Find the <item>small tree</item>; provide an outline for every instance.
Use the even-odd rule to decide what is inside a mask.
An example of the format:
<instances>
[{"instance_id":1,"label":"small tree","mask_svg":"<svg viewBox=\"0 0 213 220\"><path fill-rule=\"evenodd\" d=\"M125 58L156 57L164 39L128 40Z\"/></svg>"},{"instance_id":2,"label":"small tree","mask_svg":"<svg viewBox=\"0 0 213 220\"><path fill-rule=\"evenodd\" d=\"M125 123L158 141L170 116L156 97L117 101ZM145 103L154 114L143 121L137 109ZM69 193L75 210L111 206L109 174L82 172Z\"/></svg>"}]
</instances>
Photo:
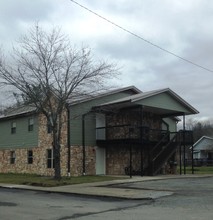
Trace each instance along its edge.
<instances>
[{"instance_id":1,"label":"small tree","mask_svg":"<svg viewBox=\"0 0 213 220\"><path fill-rule=\"evenodd\" d=\"M23 36L20 40L18 48L14 48L12 58L11 60L3 58L3 54L1 54L0 63L0 77L3 84L15 87L21 94L25 102L25 103L32 104L37 107L38 111L44 114L52 129L53 145L55 160L55 178L60 180L61 176L60 160L61 138L61 132L63 121L62 117L63 113L66 108L66 104L68 99L84 94L92 94L104 88L106 89L106 81L114 76L117 72L114 65L101 61L96 62L92 59L91 52L88 48L83 47L79 50L73 48L70 41L66 35L62 34L59 28L54 28L49 32L44 31L44 30L36 24L35 27L31 28L28 34Z\"/></svg>"}]
</instances>

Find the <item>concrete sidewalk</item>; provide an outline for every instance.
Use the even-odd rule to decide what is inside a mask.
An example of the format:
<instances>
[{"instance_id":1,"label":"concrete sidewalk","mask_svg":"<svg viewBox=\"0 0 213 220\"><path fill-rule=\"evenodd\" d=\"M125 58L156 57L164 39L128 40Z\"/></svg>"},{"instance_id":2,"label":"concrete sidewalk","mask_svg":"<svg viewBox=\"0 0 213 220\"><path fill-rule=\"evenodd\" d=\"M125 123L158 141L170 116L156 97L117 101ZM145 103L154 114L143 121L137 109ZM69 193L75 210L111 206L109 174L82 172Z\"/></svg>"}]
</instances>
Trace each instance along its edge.
<instances>
[{"instance_id":1,"label":"concrete sidewalk","mask_svg":"<svg viewBox=\"0 0 213 220\"><path fill-rule=\"evenodd\" d=\"M178 178L191 178L202 177L213 176L211 175L171 175L173 176L161 175L163 176L145 177L134 177L130 179L123 179L101 182L89 183L70 185L54 187L43 187L23 185L5 184L0 183L0 187L8 188L21 189L37 191L42 191L52 193L63 193L75 195L79 195L99 197L104 197L124 199L141 200L150 200L165 196L173 195L173 192L169 191L153 190L147 189L121 188L111 187L109 186L114 185L120 184L137 182L148 181L153 181L165 179Z\"/></svg>"}]
</instances>

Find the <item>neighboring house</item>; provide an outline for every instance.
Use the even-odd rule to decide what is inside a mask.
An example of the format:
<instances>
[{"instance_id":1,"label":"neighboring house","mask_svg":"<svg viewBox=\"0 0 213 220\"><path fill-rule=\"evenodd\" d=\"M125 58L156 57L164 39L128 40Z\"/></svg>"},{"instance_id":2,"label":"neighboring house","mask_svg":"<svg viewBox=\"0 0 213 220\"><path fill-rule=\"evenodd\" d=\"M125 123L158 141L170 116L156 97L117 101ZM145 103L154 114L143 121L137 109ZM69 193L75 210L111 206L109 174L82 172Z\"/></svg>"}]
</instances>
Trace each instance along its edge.
<instances>
[{"instance_id":1,"label":"neighboring house","mask_svg":"<svg viewBox=\"0 0 213 220\"><path fill-rule=\"evenodd\" d=\"M118 89L94 96L81 97L81 98L68 100L69 110L64 113L65 122L62 131L61 156L61 172L64 177L69 174L74 175L125 174L128 170L130 166L137 174L154 175L158 173L168 160L175 160L177 148L184 144L193 144L192 131L177 131L178 116L197 114L198 111L169 88L147 92L142 92L134 86ZM34 107L23 106L9 112L0 118L0 172L35 173L42 175L54 175L54 159L52 147L52 137L51 132L48 128L48 124L44 116L37 111ZM182 138L184 133L187 138Z\"/></svg>"},{"instance_id":2,"label":"neighboring house","mask_svg":"<svg viewBox=\"0 0 213 220\"><path fill-rule=\"evenodd\" d=\"M212 137L202 136L193 146L193 156L195 164L196 165L208 165L213 164L213 139Z\"/></svg>"}]
</instances>

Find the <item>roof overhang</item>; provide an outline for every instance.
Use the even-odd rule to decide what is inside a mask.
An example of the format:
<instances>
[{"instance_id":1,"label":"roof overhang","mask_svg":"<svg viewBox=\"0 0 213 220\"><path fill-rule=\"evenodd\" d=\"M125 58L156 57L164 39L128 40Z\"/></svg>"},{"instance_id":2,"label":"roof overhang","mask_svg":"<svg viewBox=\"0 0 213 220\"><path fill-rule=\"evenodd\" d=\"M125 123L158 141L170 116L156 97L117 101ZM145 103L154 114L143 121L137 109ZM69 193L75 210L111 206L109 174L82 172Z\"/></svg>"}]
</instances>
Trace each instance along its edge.
<instances>
[{"instance_id":1,"label":"roof overhang","mask_svg":"<svg viewBox=\"0 0 213 220\"><path fill-rule=\"evenodd\" d=\"M149 92L143 93L138 94L130 96L110 102L101 104L93 107L92 110L98 112L113 112L118 111L125 108L142 107L143 111L150 112L160 115L163 117L181 116L184 115L196 114L199 113L197 110L170 89L163 89L161 90L157 90ZM180 107L176 107L170 108L170 106L161 104L162 103L153 104L152 101L158 102L156 98L157 97L158 98L160 94L167 94L167 95L171 101L177 104L175 105ZM155 97L155 99L152 98Z\"/></svg>"},{"instance_id":2,"label":"roof overhang","mask_svg":"<svg viewBox=\"0 0 213 220\"><path fill-rule=\"evenodd\" d=\"M137 104L130 101L126 102L123 102L111 104L105 105L96 106L92 108L92 111L101 113L100 112L104 113L111 112L117 112L121 110L121 109L138 108L142 108L144 112L151 112L157 115L161 115L163 117L172 117L181 116L185 115L185 113L180 111L176 111L167 109L159 108L148 106Z\"/></svg>"}]
</instances>

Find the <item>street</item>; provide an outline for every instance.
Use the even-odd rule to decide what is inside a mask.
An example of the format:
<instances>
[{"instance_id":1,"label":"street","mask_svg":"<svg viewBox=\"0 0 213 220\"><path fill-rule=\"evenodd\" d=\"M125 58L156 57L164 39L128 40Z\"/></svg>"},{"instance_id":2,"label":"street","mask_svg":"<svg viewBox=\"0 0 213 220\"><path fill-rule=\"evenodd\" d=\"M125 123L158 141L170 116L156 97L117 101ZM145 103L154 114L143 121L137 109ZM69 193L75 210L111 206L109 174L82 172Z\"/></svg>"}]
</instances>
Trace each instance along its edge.
<instances>
[{"instance_id":1,"label":"street","mask_svg":"<svg viewBox=\"0 0 213 220\"><path fill-rule=\"evenodd\" d=\"M123 184L112 186L112 190L116 190L116 187L131 188L165 190L174 191L173 195L153 200L128 200L92 197L76 196L68 194L49 193L34 191L0 188L0 219L3 220L30 220L67 220L71 219L92 220L96 219L117 220L121 219L124 220L137 220L141 219L146 220L151 220L160 219L167 220L171 219L176 220L192 219L213 220L213 177L204 178L185 178L158 180Z\"/></svg>"}]
</instances>

